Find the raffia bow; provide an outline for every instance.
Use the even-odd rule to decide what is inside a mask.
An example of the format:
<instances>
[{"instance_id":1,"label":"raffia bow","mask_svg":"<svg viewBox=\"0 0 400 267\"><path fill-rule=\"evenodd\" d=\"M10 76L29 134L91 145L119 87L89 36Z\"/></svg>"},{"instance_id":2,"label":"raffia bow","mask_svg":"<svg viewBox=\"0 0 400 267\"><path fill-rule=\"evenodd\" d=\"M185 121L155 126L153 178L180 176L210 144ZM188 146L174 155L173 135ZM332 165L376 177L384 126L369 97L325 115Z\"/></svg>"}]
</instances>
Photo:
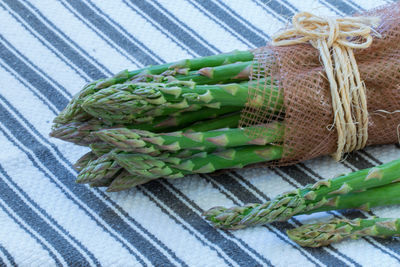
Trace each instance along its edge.
<instances>
[{"instance_id":1,"label":"raffia bow","mask_svg":"<svg viewBox=\"0 0 400 267\"><path fill-rule=\"evenodd\" d=\"M339 161L344 153L364 148L368 139L368 116L366 94L366 89L364 84L360 77L355 57L352 49L360 49L367 48L371 45L373 38L371 35L372 27L376 26L379 22L379 18L375 17L360 17L326 18L319 17L307 12L302 12L295 15L292 20L293 28L284 31L273 37L272 44L276 46L284 46L309 43L314 47L319 50L321 60L326 72L327 79L329 80L334 118L334 124L338 134L337 151L332 155L335 160Z\"/></svg>"}]
</instances>

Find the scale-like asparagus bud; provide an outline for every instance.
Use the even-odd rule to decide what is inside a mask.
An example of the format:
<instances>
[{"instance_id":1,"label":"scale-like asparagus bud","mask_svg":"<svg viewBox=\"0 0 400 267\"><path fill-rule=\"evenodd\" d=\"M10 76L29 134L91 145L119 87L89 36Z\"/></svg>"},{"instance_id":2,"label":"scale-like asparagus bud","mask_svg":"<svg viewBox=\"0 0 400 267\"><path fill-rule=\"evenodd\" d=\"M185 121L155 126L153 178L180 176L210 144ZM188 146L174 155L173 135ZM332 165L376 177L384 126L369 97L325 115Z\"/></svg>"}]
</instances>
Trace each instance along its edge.
<instances>
[{"instance_id":1,"label":"scale-like asparagus bud","mask_svg":"<svg viewBox=\"0 0 400 267\"><path fill-rule=\"evenodd\" d=\"M103 141L119 149L126 151L136 151L141 148L151 146L155 148L153 152L170 151L178 151L184 149L191 149L201 151L205 151L211 149L236 147L248 145L265 145L269 143L276 143L282 141L284 128L280 122L272 123L267 126L271 130L271 134L266 134L261 137L256 138L247 136L245 128L223 129L204 132L184 132L180 131L168 133L163 133L157 134L146 131L134 130L123 128L107 129L98 131L93 133Z\"/></svg>"},{"instance_id":2,"label":"scale-like asparagus bud","mask_svg":"<svg viewBox=\"0 0 400 267\"><path fill-rule=\"evenodd\" d=\"M103 179L114 177L113 176L122 169L113 159L110 155L111 151L110 153L105 154L94 160L88 163L86 167L82 169L80 173L76 182L81 183L89 183Z\"/></svg>"},{"instance_id":3,"label":"scale-like asparagus bud","mask_svg":"<svg viewBox=\"0 0 400 267\"><path fill-rule=\"evenodd\" d=\"M123 70L111 78L97 80L87 85L75 96L73 98L64 110L54 119L54 123L60 123L64 124L70 122L71 120L80 121L90 119L91 116L82 109L80 105L83 99L87 96L107 87L117 84L123 83L127 81L137 79L138 76L153 75L157 75L170 76L176 74L185 73L191 70L198 70L202 68L219 66L236 62L245 62L253 60L253 54L249 51L233 51L233 52L210 56L199 58L182 60L177 62L169 63L160 65L150 66L140 69L132 71ZM180 75L183 80L185 76L190 76L188 79L200 77L199 83L201 79L205 82L213 80L205 76L197 75L192 73L191 75Z\"/></svg>"},{"instance_id":4,"label":"scale-like asparagus bud","mask_svg":"<svg viewBox=\"0 0 400 267\"><path fill-rule=\"evenodd\" d=\"M86 121L74 121L64 124L55 124L52 128L51 137L53 137L80 145L86 146L91 143L94 143L100 141L97 137L90 134L96 131L103 129L116 128L124 127L130 129L136 129L149 131L157 133L157 132L168 131L184 127L188 127L195 122L198 122L196 127L198 128L202 127L203 120L214 118L217 118L222 115L239 110L237 107L226 107L222 109L214 109L208 108L195 112L189 112L176 114L172 114L168 116L158 117L149 122L136 124L112 124L93 118ZM239 119L238 114L232 114L235 118L226 119L226 117L221 117L220 126L214 129L226 127L237 127ZM204 121L207 124L214 122L212 121ZM225 118L225 122L221 119Z\"/></svg>"},{"instance_id":5,"label":"scale-like asparagus bud","mask_svg":"<svg viewBox=\"0 0 400 267\"><path fill-rule=\"evenodd\" d=\"M179 163L169 162L173 157L165 159L155 158L148 155L141 154L115 153L114 157L118 164L132 174L153 179L164 177L167 178L180 178L185 175L199 173L210 173L218 170L232 168L241 168L247 165L280 159L282 155L282 150L281 146L266 145L268 146L252 146L238 147L211 153L203 152L196 154L189 158L181 161Z\"/></svg>"},{"instance_id":6,"label":"scale-like asparagus bud","mask_svg":"<svg viewBox=\"0 0 400 267\"><path fill-rule=\"evenodd\" d=\"M335 219L328 222L324 222L312 224L306 224L296 228L287 231L288 236L299 245L309 247L316 247L325 246L335 242L338 242L344 239L349 238L356 239L367 236L386 238L396 236L400 236L400 219L390 218L372 218L370 219L356 219L352 220L340 219Z\"/></svg>"},{"instance_id":7,"label":"scale-like asparagus bud","mask_svg":"<svg viewBox=\"0 0 400 267\"><path fill-rule=\"evenodd\" d=\"M150 179L141 177L133 175L128 172L124 170L114 179L108 187L107 190L109 192L115 192L129 189L138 185L146 183L152 180Z\"/></svg>"},{"instance_id":8,"label":"scale-like asparagus bud","mask_svg":"<svg viewBox=\"0 0 400 267\"><path fill-rule=\"evenodd\" d=\"M102 90L85 98L82 107L90 114L94 117L101 118L109 122L117 123L142 122L150 121L157 117L179 112L197 111L202 108L220 109L227 106L232 107L243 108L247 101L248 89L248 82L237 84L238 83L218 85L197 85L191 81L174 81L167 83L144 83L122 84L109 87ZM278 105L282 105L282 100L278 99ZM277 88L273 93L277 95Z\"/></svg>"},{"instance_id":9,"label":"scale-like asparagus bud","mask_svg":"<svg viewBox=\"0 0 400 267\"><path fill-rule=\"evenodd\" d=\"M355 172L329 180L322 180L313 185L309 185L303 188L295 190L291 192L283 194L263 204L252 204L242 207L234 207L229 209L222 207L216 207L211 209L205 213L206 219L212 222L217 228L232 229L238 229L256 225L264 224L276 221L285 221L297 214L312 213L320 210L324 208L329 210L329 207L338 207L338 201L345 197L349 193L389 184L396 181L400 178L399 170L400 166L400 159L372 168ZM361 206L361 204L358 206L350 206L353 208ZM367 199L364 203L368 203ZM349 205L353 204L350 201Z\"/></svg>"},{"instance_id":10,"label":"scale-like asparagus bud","mask_svg":"<svg viewBox=\"0 0 400 267\"><path fill-rule=\"evenodd\" d=\"M89 162L94 160L97 159L98 156L94 153L91 151L84 155L79 159L77 161L73 166L74 166L75 170L80 171L86 167Z\"/></svg>"}]
</instances>

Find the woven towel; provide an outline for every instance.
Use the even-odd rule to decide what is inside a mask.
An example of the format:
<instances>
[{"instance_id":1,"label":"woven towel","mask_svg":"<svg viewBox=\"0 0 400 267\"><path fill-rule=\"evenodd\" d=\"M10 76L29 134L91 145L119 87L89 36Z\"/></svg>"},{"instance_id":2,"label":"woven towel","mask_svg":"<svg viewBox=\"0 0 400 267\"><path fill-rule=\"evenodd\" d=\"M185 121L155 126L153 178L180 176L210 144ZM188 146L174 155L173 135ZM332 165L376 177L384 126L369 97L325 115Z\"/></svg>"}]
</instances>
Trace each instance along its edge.
<instances>
[{"instance_id":1,"label":"woven towel","mask_svg":"<svg viewBox=\"0 0 400 267\"><path fill-rule=\"evenodd\" d=\"M76 173L71 166L87 149L48 137L52 120L78 90L87 82L110 75L126 68L133 69L147 65L218 53L263 46L278 29L283 27L294 13L307 10L320 15L345 15L386 4L385 0L291 0L113 0L1 0L0 6L0 266L234 266L398 266L400 259L400 242L368 238L355 241L347 241L320 249L303 249L291 242L285 235L285 229L318 219L331 217L400 216L399 207L375 208L371 213L357 212L344 213L336 212L297 217L291 221L232 232L226 232L214 229L200 216L203 211L215 205L229 206L251 202L264 201L284 191L339 174L377 165L400 157L400 149L396 145L372 147L350 155L342 162L336 163L328 157L320 158L294 166L271 170L266 168L231 172L212 177L203 175L174 180L160 180L120 193L106 193L102 190L75 184Z\"/></svg>"}]
</instances>

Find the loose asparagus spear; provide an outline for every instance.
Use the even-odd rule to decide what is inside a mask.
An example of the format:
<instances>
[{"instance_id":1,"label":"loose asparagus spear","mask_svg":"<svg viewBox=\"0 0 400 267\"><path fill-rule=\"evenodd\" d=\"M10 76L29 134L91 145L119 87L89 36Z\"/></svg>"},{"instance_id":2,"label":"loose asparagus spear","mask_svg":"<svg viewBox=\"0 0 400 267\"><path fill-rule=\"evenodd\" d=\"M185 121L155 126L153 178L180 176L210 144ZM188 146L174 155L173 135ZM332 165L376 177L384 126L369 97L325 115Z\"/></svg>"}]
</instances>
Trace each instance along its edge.
<instances>
[{"instance_id":1,"label":"loose asparagus spear","mask_svg":"<svg viewBox=\"0 0 400 267\"><path fill-rule=\"evenodd\" d=\"M347 238L358 239L362 237L368 236L384 238L400 236L400 219L390 218L373 218L369 219L356 219L352 220L340 219L335 219L324 223L306 224L296 228L287 231L288 236L299 245L309 247L317 247L329 245L334 242L338 242Z\"/></svg>"},{"instance_id":2,"label":"loose asparagus spear","mask_svg":"<svg viewBox=\"0 0 400 267\"><path fill-rule=\"evenodd\" d=\"M107 79L101 79L84 86L84 88L75 96L73 98L64 110L54 119L54 123L67 123L72 120L86 120L91 117L80 107L80 101L85 97L103 88L105 88L115 84L123 83L138 76L148 74L154 75L161 74L169 70L197 70L206 67L212 67L237 62L243 62L250 61L254 58L252 52L248 51L234 51L229 53L179 61L177 62L159 65L151 66L133 71L124 70L112 77Z\"/></svg>"},{"instance_id":3,"label":"loose asparagus spear","mask_svg":"<svg viewBox=\"0 0 400 267\"><path fill-rule=\"evenodd\" d=\"M400 178L399 167L400 169L400 159L376 167L355 172L333 179L320 181L313 185L309 185L297 190L284 194L280 195L264 204L249 204L242 207L233 207L229 209L222 207L216 207L205 212L205 217L215 225L215 227L227 229L238 229L256 225L269 223L275 221L285 221L296 215L314 211L327 204L332 204L335 196L344 196L349 193L380 186L395 182Z\"/></svg>"},{"instance_id":4,"label":"loose asparagus spear","mask_svg":"<svg viewBox=\"0 0 400 267\"><path fill-rule=\"evenodd\" d=\"M114 157L118 164L132 174L153 179L164 177L167 178L180 178L185 175L199 173L208 173L223 169L232 168L241 168L247 165L279 159L282 155L282 150L281 146L276 146L268 145L266 146L249 146L234 148L217 152L211 153L202 152L195 155L190 158L184 160L178 164L170 163L164 160L158 158L154 158L148 155L139 154L119 153L114 154ZM138 159L142 159L142 161L138 161Z\"/></svg>"},{"instance_id":5,"label":"loose asparagus spear","mask_svg":"<svg viewBox=\"0 0 400 267\"><path fill-rule=\"evenodd\" d=\"M266 134L258 138L249 137L246 133L246 128L223 129L219 130L203 132L191 132L187 133L182 131L156 134L151 132L124 128L107 129L98 131L93 133L103 141L121 150L128 151L137 151L138 148L142 148L148 146L152 146L161 153L161 151L178 151L184 149L190 149L202 151L211 149L236 147L248 145L264 145L275 142L281 142L283 138L283 124L276 122L262 128L268 127L271 131L271 134Z\"/></svg>"},{"instance_id":6,"label":"loose asparagus spear","mask_svg":"<svg viewBox=\"0 0 400 267\"><path fill-rule=\"evenodd\" d=\"M159 132L166 132L189 126L196 121L202 123L203 120L214 118L217 118L221 115L233 112L239 109L236 107L226 107L222 109L213 109L207 108L199 111L183 113L162 117L157 117L151 122L136 124L112 124L93 118L83 122L81 121L73 121L66 124L58 124L54 125L50 136L66 141L85 146L91 143L97 142L100 140L95 136L90 133L103 129L119 127L125 127L129 129L135 129L151 131L156 133ZM212 128L215 129L226 127L237 127L239 119L234 123L230 117L225 124L220 120L221 125L227 125L222 127ZM204 121L204 123L209 123L209 121ZM238 118L235 113L235 118ZM201 127L199 124L197 127Z\"/></svg>"}]
</instances>

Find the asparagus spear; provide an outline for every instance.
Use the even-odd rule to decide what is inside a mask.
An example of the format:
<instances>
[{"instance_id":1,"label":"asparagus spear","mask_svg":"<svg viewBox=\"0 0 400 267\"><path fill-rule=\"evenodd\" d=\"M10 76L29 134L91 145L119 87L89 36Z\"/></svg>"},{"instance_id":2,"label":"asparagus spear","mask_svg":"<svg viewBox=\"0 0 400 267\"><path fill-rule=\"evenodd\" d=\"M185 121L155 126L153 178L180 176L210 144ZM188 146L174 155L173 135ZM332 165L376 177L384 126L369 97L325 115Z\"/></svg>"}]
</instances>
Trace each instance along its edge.
<instances>
[{"instance_id":1,"label":"asparagus spear","mask_svg":"<svg viewBox=\"0 0 400 267\"><path fill-rule=\"evenodd\" d=\"M92 132L104 129L116 127L125 127L131 129L145 130L155 132L169 131L183 127L187 127L196 121L202 123L201 121L212 118L218 118L218 116L239 110L237 107L226 107L222 109L213 109L207 108L199 111L183 113L162 117L157 117L151 122L136 124L113 124L104 122L104 121L92 118L86 121L74 121L64 124L57 124L53 126L50 136L66 141L85 146L91 143L97 142L100 140L95 136L91 135ZM224 123L220 122L221 124L226 126L214 128L214 129L226 127L232 127L231 124L237 126L239 119L235 122L234 121L238 114L235 114L234 118L229 117L229 119ZM208 121L204 121L204 123L209 123ZM199 124L197 128L201 127Z\"/></svg>"},{"instance_id":2,"label":"asparagus spear","mask_svg":"<svg viewBox=\"0 0 400 267\"><path fill-rule=\"evenodd\" d=\"M132 174L153 179L164 177L167 178L180 178L187 174L204 173L208 173L223 169L232 168L241 168L247 165L279 159L282 154L282 148L279 146L266 145L268 146L248 146L229 149L212 153L202 152L182 161L178 164L171 163L161 159L152 157L148 155L123 153L115 153L114 157L118 164Z\"/></svg>"},{"instance_id":3,"label":"asparagus spear","mask_svg":"<svg viewBox=\"0 0 400 267\"><path fill-rule=\"evenodd\" d=\"M138 148L142 148L148 146L154 146L155 149L161 151L176 151L184 149L192 149L202 151L210 149L236 147L248 145L265 145L269 143L282 141L283 137L283 125L280 123L272 123L267 126L271 130L271 134L266 134L258 138L249 137L246 133L246 128L225 129L203 132L191 132L187 133L182 131L156 134L151 132L124 128L107 129L98 131L93 133L103 141L112 145L121 150L128 151L137 151Z\"/></svg>"},{"instance_id":4,"label":"asparagus spear","mask_svg":"<svg viewBox=\"0 0 400 267\"><path fill-rule=\"evenodd\" d=\"M94 160L88 163L88 164L79 174L77 182L82 183L88 183L105 179L110 178L116 174L121 171L121 167L110 157L110 153L105 154Z\"/></svg>"},{"instance_id":5,"label":"asparagus spear","mask_svg":"<svg viewBox=\"0 0 400 267\"><path fill-rule=\"evenodd\" d=\"M336 206L332 201L336 201L335 196L344 196L349 193L380 186L395 182L400 178L399 167L400 169L400 159L376 167L355 172L330 180L323 180L311 185L278 196L270 201L263 204L250 204L240 207L233 207L229 209L222 207L216 207L205 212L205 217L215 225L215 227L229 229L238 229L256 225L269 223L275 221L285 221L296 215L314 211L323 206L329 204Z\"/></svg>"},{"instance_id":6,"label":"asparagus spear","mask_svg":"<svg viewBox=\"0 0 400 267\"><path fill-rule=\"evenodd\" d=\"M84 169L87 164L91 161L96 159L97 158L96 154L91 151L82 156L73 166L74 166L75 170L80 171Z\"/></svg>"},{"instance_id":7,"label":"asparagus spear","mask_svg":"<svg viewBox=\"0 0 400 267\"><path fill-rule=\"evenodd\" d=\"M75 96L73 98L64 110L54 119L54 123L67 123L75 118L75 120L85 120L91 118L80 106L80 101L85 97L103 88L116 84L122 83L141 75L148 74L154 75L161 74L169 70L197 70L206 67L212 67L237 62L251 61L253 58L252 52L248 51L233 51L233 52L199 58L182 60L177 62L153 66L149 66L145 68L132 71L125 70L108 79L101 79L88 84Z\"/></svg>"},{"instance_id":8,"label":"asparagus spear","mask_svg":"<svg viewBox=\"0 0 400 267\"><path fill-rule=\"evenodd\" d=\"M110 122L124 123L129 122L141 122L151 120L155 117L166 115L177 112L188 111L194 111L203 107L216 108L218 109L225 106L235 106L241 109L247 101L248 83L219 85L203 85L190 81L174 81L166 83L144 83L122 84L117 85L106 88L85 98L82 104L82 108L94 117L99 117ZM279 104L282 104L282 99Z\"/></svg>"},{"instance_id":9,"label":"asparagus spear","mask_svg":"<svg viewBox=\"0 0 400 267\"><path fill-rule=\"evenodd\" d=\"M390 218L373 218L369 219L356 219L352 220L340 219L336 219L323 223L307 224L287 231L288 236L299 245L309 247L317 247L329 245L334 242L338 242L344 239L349 238L356 239L367 236L386 238L396 236L400 236L400 219Z\"/></svg>"},{"instance_id":10,"label":"asparagus spear","mask_svg":"<svg viewBox=\"0 0 400 267\"><path fill-rule=\"evenodd\" d=\"M119 174L111 183L108 187L107 190L109 192L115 192L124 190L129 189L138 185L146 183L152 180L147 178L142 178L138 176L135 176L124 170L124 171Z\"/></svg>"}]
</instances>

